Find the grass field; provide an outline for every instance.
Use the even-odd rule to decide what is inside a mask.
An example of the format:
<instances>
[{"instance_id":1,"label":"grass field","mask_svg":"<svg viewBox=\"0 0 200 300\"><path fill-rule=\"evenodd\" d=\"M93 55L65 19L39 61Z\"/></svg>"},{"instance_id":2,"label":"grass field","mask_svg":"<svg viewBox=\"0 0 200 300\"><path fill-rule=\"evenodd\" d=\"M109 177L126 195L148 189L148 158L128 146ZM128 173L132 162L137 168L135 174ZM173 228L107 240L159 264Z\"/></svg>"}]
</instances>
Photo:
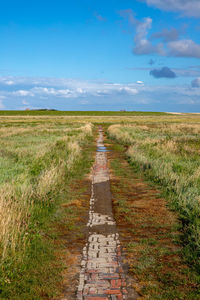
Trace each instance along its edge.
<instances>
[{"instance_id":1,"label":"grass field","mask_svg":"<svg viewBox=\"0 0 200 300\"><path fill-rule=\"evenodd\" d=\"M60 200L61 196L67 198L63 193L73 176L85 171L83 167L89 168L89 161L83 153L83 148L91 143L92 129L92 124L75 124L64 122L59 122L59 120L42 120L38 119L33 123L31 119L21 123L22 120L16 120L4 119L1 124L0 133L1 142L0 155L0 251L1 258L0 273L0 298L31 299L35 295L35 299L39 298L41 291L35 284L42 281L39 270L41 265L51 258L52 245L44 237L48 231L47 226ZM68 214L71 220L71 227L73 223L72 213L68 208ZM38 270L37 274L31 273L35 267L36 263ZM15 285L17 281L21 281L21 287ZM55 284L52 284L51 291L55 288ZM37 264L35 259L34 259L37 255ZM27 290L28 294L23 290Z\"/></svg>"},{"instance_id":2,"label":"grass field","mask_svg":"<svg viewBox=\"0 0 200 300\"><path fill-rule=\"evenodd\" d=\"M118 158L113 161L113 169L117 174L121 172L123 180L116 188L116 203L114 203L116 219L120 213L128 223L140 230L138 226L143 226L143 216L131 218L132 209L117 196L123 189L125 194L128 186L134 188L133 179L136 173L142 174L152 185L161 189L163 194L163 203L167 203L161 226L166 226L169 236L172 232L164 218L173 211L180 222L179 232L180 242L179 258L188 264L191 274L200 274L200 223L199 219L200 205L200 160L199 156L200 138L200 115L186 114L178 115L162 113L122 112L93 112L5 111L0 111L0 135L1 139L0 156L0 252L1 259L0 270L0 299L58 299L62 288L59 284L62 280L62 268L63 246L68 256L64 255L64 259L68 262L66 268L70 267L75 258L71 256L70 251L74 253L76 246L72 246L72 240L76 245L84 240L84 223L82 217L87 217L89 200L84 200L85 194L84 190L87 183L83 180L89 172L93 161L95 150L95 133L98 124L102 124L107 131L109 139L115 143L114 151L122 148L127 150L126 157L130 167L123 175L123 162L117 162ZM169 295L173 299L186 299L183 292L177 288L177 295L173 290L174 280L170 282L171 295L166 292L170 281L165 277L161 277L162 285L158 284L156 293L158 297L161 287L165 296ZM156 243L156 250L159 246L152 235L147 240L141 241L140 245L142 250L142 266L149 263L148 258L150 254L147 250ZM196 279L192 281L192 275L184 277L186 287L188 277L188 286L185 290L190 294L190 300L194 296L198 299L196 290ZM135 243L129 238L129 252L140 258L139 251L135 253ZM144 293L150 299L163 299L161 298L151 298L152 288ZM59 236L65 235L65 242L60 242ZM69 271L68 275L69 287L71 278ZM146 222L149 216L145 214ZM56 251L60 253L58 259ZM142 200L148 201L148 197ZM170 241L170 247L174 244ZM146 247L144 252L144 243Z\"/></svg>"},{"instance_id":3,"label":"grass field","mask_svg":"<svg viewBox=\"0 0 200 300\"><path fill-rule=\"evenodd\" d=\"M190 264L186 265L182 255L180 223L175 212L171 211L166 203L165 198L161 195L161 191L150 181L146 180L142 172L136 172L132 165L128 163L126 155L126 147L114 140L108 139L109 147L113 151L109 152L109 157L111 174L111 190L113 198L113 207L124 256L124 263L129 265L129 276L134 279L132 285L143 299L200 299L200 280L199 275L191 271Z\"/></svg>"},{"instance_id":4,"label":"grass field","mask_svg":"<svg viewBox=\"0 0 200 300\"><path fill-rule=\"evenodd\" d=\"M40 110L36 111L32 110L33 111L29 110L25 111L0 111L0 116L50 116L141 116L145 115L146 116L157 115L157 116L161 115L166 115L166 113L162 112L150 112L130 111L58 111L54 111L48 110L50 111Z\"/></svg>"},{"instance_id":5,"label":"grass field","mask_svg":"<svg viewBox=\"0 0 200 300\"><path fill-rule=\"evenodd\" d=\"M189 124L184 123L178 124L157 124L153 124L119 125L111 125L108 130L110 137L115 139L122 144L129 145L127 153L130 164L143 173L149 179L160 186L169 200L171 208L178 212L178 215L182 223L182 242L184 246L184 256L198 273L200 269L200 221L199 217L200 207L200 158L199 154L200 138L200 124Z\"/></svg>"}]
</instances>

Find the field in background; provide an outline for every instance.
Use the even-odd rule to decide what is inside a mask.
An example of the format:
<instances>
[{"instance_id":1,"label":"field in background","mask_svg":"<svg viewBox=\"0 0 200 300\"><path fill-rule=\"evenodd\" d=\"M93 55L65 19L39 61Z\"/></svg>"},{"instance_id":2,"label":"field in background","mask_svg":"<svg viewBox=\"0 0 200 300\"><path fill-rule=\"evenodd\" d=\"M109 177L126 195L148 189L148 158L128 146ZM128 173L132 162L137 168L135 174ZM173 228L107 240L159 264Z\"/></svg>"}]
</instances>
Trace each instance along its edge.
<instances>
[{"instance_id":1,"label":"field in background","mask_svg":"<svg viewBox=\"0 0 200 300\"><path fill-rule=\"evenodd\" d=\"M39 122L40 124L53 123L57 122L61 124L78 123L109 124L124 124L128 123L139 124L145 124L156 123L160 124L167 123L181 123L200 124L200 114L176 114L145 112L69 112L57 111L59 112L43 111L0 111L0 127L6 122L12 123L14 126L18 124L25 125L26 127L26 123L36 124Z\"/></svg>"},{"instance_id":2,"label":"field in background","mask_svg":"<svg viewBox=\"0 0 200 300\"><path fill-rule=\"evenodd\" d=\"M140 116L146 115L144 116L159 115L166 115L166 113L160 112L150 112L130 111L67 111L47 110L37 110L13 111L1 111L0 109L0 116L50 116L138 116L142 115Z\"/></svg>"}]
</instances>

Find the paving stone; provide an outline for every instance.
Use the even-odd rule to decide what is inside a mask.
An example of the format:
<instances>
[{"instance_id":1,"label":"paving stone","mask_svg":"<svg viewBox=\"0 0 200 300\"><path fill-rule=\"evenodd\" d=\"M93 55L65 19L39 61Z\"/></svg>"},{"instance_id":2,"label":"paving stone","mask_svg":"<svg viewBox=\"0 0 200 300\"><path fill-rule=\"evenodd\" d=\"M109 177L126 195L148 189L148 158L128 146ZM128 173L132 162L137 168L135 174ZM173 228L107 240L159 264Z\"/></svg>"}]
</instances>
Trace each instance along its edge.
<instances>
[{"instance_id":1,"label":"paving stone","mask_svg":"<svg viewBox=\"0 0 200 300\"><path fill-rule=\"evenodd\" d=\"M97 209L100 200L95 192L95 184L106 184L109 180L109 172L107 164L107 156L105 152L97 152L95 163L93 169L92 182L92 186L90 204L89 218L87 226L89 231L87 243L83 249L83 255L81 265L81 269L77 297L78 300L103 300L101 299L108 300L108 299L115 300L122 300L127 298L126 293L127 295L125 276L120 262L121 260L121 248L119 240L119 235L116 230L116 224L111 211L108 215L107 212L103 213ZM99 137L97 141L97 147L104 147L103 140L103 134L101 130L99 132ZM94 232L98 227L104 229L97 232ZM108 195L109 201L111 206L111 197Z\"/></svg>"}]
</instances>

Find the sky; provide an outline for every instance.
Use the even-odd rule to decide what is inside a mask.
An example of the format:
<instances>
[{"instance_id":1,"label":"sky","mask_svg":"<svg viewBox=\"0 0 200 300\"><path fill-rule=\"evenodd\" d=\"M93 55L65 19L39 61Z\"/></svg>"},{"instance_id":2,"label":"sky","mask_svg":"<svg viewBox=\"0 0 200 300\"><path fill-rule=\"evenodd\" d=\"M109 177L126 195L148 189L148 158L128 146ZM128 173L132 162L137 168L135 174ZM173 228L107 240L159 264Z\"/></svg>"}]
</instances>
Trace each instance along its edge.
<instances>
[{"instance_id":1,"label":"sky","mask_svg":"<svg viewBox=\"0 0 200 300\"><path fill-rule=\"evenodd\" d=\"M0 110L17 110L45 108L63 110L119 110L136 111L200 112L200 0L70 0L8 0L0 2Z\"/></svg>"}]
</instances>

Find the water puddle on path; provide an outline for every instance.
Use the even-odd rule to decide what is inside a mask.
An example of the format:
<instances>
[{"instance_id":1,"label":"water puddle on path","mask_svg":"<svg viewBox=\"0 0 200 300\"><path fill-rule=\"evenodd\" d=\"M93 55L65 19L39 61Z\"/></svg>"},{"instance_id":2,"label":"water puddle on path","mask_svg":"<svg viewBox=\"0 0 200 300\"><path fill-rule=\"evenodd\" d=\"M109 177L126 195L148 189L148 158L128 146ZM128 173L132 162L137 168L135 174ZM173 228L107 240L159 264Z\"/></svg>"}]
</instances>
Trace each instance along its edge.
<instances>
[{"instance_id":1,"label":"water puddle on path","mask_svg":"<svg viewBox=\"0 0 200 300\"><path fill-rule=\"evenodd\" d=\"M87 242L83 250L79 283L77 294L77 300L87 300L91 299L96 300L105 300L110 299L114 300L131 299L136 299L133 297L128 297L128 293L126 287L126 281L122 266L121 255L121 249L115 221L113 215L111 198L109 172L107 164L107 149L103 143L103 133L101 128L99 128L99 136L97 142L97 148L95 164L94 164L92 176L92 189L90 203L89 219L87 224L88 232L88 237Z\"/></svg>"},{"instance_id":2,"label":"water puddle on path","mask_svg":"<svg viewBox=\"0 0 200 300\"><path fill-rule=\"evenodd\" d=\"M108 152L112 150L108 150L107 147L103 146L98 146L97 148L97 152Z\"/></svg>"}]
</instances>

